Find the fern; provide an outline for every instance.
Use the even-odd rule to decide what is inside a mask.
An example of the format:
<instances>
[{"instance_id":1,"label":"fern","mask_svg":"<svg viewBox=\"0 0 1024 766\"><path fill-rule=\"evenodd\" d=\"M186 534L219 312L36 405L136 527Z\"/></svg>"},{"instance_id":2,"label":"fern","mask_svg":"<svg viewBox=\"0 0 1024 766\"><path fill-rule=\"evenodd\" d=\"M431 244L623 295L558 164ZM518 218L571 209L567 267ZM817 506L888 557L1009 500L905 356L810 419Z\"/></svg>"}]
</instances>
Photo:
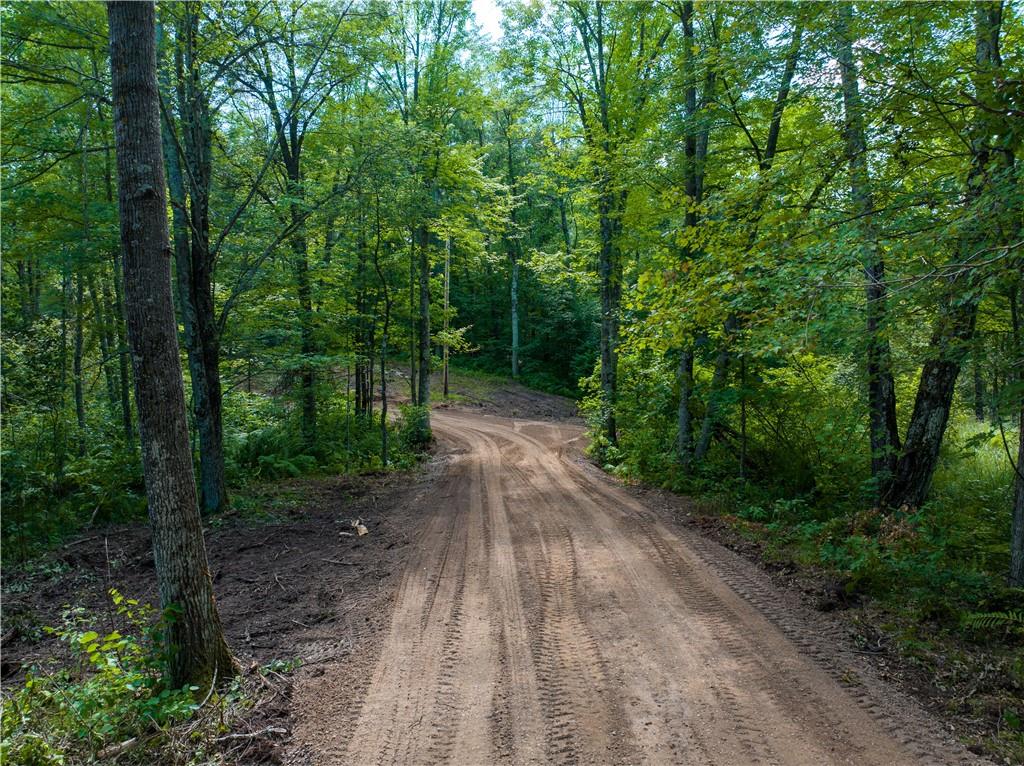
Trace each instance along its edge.
<instances>
[{"instance_id":1,"label":"fern","mask_svg":"<svg viewBox=\"0 0 1024 766\"><path fill-rule=\"evenodd\" d=\"M963 616L962 623L967 628L977 630L997 630L1002 629L1010 633L1018 634L1024 634L1024 610L1001 611L980 613L971 613Z\"/></svg>"}]
</instances>

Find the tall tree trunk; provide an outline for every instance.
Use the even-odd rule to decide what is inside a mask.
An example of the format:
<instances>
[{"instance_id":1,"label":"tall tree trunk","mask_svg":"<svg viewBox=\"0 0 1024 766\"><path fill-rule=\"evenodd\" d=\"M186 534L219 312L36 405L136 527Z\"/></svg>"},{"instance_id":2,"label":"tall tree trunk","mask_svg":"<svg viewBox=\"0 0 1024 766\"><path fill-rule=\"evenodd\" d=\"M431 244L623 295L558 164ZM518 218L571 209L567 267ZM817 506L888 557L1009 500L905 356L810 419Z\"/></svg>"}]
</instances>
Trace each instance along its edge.
<instances>
[{"instance_id":1,"label":"tall tree trunk","mask_svg":"<svg viewBox=\"0 0 1024 766\"><path fill-rule=\"evenodd\" d=\"M859 219L862 247L861 259L865 280L866 306L866 365L868 382L869 432L871 459L871 475L874 481L876 493L880 493L895 472L899 449L895 386L892 371L890 345L885 333L887 302L884 262L876 228L873 219L874 205L869 172L863 110L859 91L858 74L852 46L852 3L841 3L837 6L838 18L838 60L840 64L845 118L845 150L850 179L850 195L854 214Z\"/></svg>"},{"instance_id":2,"label":"tall tree trunk","mask_svg":"<svg viewBox=\"0 0 1024 766\"><path fill-rule=\"evenodd\" d=\"M26 257L17 261L17 271L22 325L24 329L30 328L35 319L32 297L32 260Z\"/></svg>"},{"instance_id":3,"label":"tall tree trunk","mask_svg":"<svg viewBox=\"0 0 1024 766\"><path fill-rule=\"evenodd\" d=\"M803 25L798 13L773 109L764 149L760 149L750 136L750 142L758 158L762 181L757 188L751 206L754 222L749 233L746 249L751 249L757 241L759 222L771 188L766 182L768 171L772 168L778 147L783 117L802 46ZM726 319L724 326L723 346L718 353L708 401L694 457L695 462L700 463L706 457L719 413L720 390L726 383L728 366L731 359L730 342L740 325L740 316L733 311ZM707 149L707 129L698 138L696 150L698 155L696 164L701 170L696 177L697 196L702 195L704 162ZM715 81L713 70L707 75L704 103L708 103Z\"/></svg>"},{"instance_id":4,"label":"tall tree trunk","mask_svg":"<svg viewBox=\"0 0 1024 766\"><path fill-rule=\"evenodd\" d=\"M973 384L974 412L975 420L981 422L985 422L985 385L980 362L976 359L973 365Z\"/></svg>"},{"instance_id":5,"label":"tall tree trunk","mask_svg":"<svg viewBox=\"0 0 1024 766\"><path fill-rule=\"evenodd\" d=\"M449 311L451 307L452 289L452 237L444 241L444 306L443 323L444 343L441 352L441 393L446 400L449 393L449 380L447 380L447 365L451 351L449 344L449 329L451 324L449 320Z\"/></svg>"},{"instance_id":6,"label":"tall tree trunk","mask_svg":"<svg viewBox=\"0 0 1024 766\"><path fill-rule=\"evenodd\" d=\"M600 236L599 267L601 323L600 342L600 381L604 410L602 430L605 437L611 444L617 444L617 430L615 414L617 383L618 292L616 281L618 270L618 254L615 240L616 225L614 200L616 196L610 188L610 179L604 178L604 188L599 195L598 206Z\"/></svg>"},{"instance_id":7,"label":"tall tree trunk","mask_svg":"<svg viewBox=\"0 0 1024 766\"><path fill-rule=\"evenodd\" d=\"M1018 386L1017 396L1018 416L1018 446L1015 470L1015 487L1011 534L1011 560L1009 578L1009 584L1014 587L1024 588L1024 337L1022 333L1021 311L1024 307L1024 278L1016 289L1010 293L1010 308L1012 328L1012 338L1016 361Z\"/></svg>"},{"instance_id":8,"label":"tall tree trunk","mask_svg":"<svg viewBox=\"0 0 1024 766\"><path fill-rule=\"evenodd\" d=\"M53 412L53 429L52 434L56 476L61 479L64 474L67 449L64 426L64 412L68 372L68 337L69 305L71 289L71 274L68 250L65 246L63 254L61 289L61 330L60 357L57 406Z\"/></svg>"},{"instance_id":9,"label":"tall tree trunk","mask_svg":"<svg viewBox=\"0 0 1024 766\"><path fill-rule=\"evenodd\" d=\"M410 228L409 235L410 239L409 258L409 305L410 369L410 401L413 406L417 405L417 362L419 337L416 304L416 232Z\"/></svg>"},{"instance_id":10,"label":"tall tree trunk","mask_svg":"<svg viewBox=\"0 0 1024 766\"><path fill-rule=\"evenodd\" d=\"M725 385L730 359L727 339L723 347L718 353L708 396L706 411L702 423L701 431L694 452L694 463L699 464L704 461L710 448L711 441L718 418L720 409L719 402L721 392Z\"/></svg>"},{"instance_id":11,"label":"tall tree trunk","mask_svg":"<svg viewBox=\"0 0 1024 766\"><path fill-rule=\"evenodd\" d=\"M708 130L697 131L695 123L697 112L697 97L693 16L694 7L692 0L684 0L681 10L681 18L683 26L684 79L684 96L686 120L684 135L684 186L687 198L687 207L684 218L685 226L689 229L697 226L698 221L697 207L701 204L705 158L707 149ZM693 378L694 356L691 348L687 347L680 352L680 362L677 373L680 397L677 407L677 439L676 444L679 461L685 467L689 466L694 456L694 451L690 402L693 391ZM710 96L711 85L707 85L702 101L706 103ZM683 256L686 260L693 256L688 248Z\"/></svg>"},{"instance_id":12,"label":"tall tree trunk","mask_svg":"<svg viewBox=\"0 0 1024 766\"><path fill-rule=\"evenodd\" d=\"M926 499L937 463L961 366L973 339L984 276L976 270L968 270L966 274L958 273L949 278L946 299L939 311L929 347L933 354L924 364L905 442L891 483L882 495L889 506L919 507ZM971 123L971 164L966 182L965 205L975 208L984 193L992 187L992 174L997 156L1011 163L1013 158L993 149L994 138L1002 128L979 106ZM1002 6L998 3L979 2L975 6L975 97L984 103L991 99L994 73L1000 63L999 42ZM961 236L956 255L958 263L969 263L978 250L986 246L1004 213L1001 201L984 216L975 213L975 224Z\"/></svg>"},{"instance_id":13,"label":"tall tree trunk","mask_svg":"<svg viewBox=\"0 0 1024 766\"><path fill-rule=\"evenodd\" d=\"M382 291L384 303L384 312L380 351L380 383L381 405L380 421L381 455L382 465L387 468L389 460L389 446L387 422L388 414L388 396L386 367L388 351L388 342L392 305L392 299L384 273L380 263L381 232L380 207L380 198L376 196L376 241L373 260L375 268Z\"/></svg>"},{"instance_id":14,"label":"tall tree trunk","mask_svg":"<svg viewBox=\"0 0 1024 766\"><path fill-rule=\"evenodd\" d=\"M511 274L510 295L511 317L511 354L512 376L514 380L519 378L519 349L520 341L519 318L519 259L517 253L512 253L511 258Z\"/></svg>"},{"instance_id":15,"label":"tall tree trunk","mask_svg":"<svg viewBox=\"0 0 1024 766\"><path fill-rule=\"evenodd\" d=\"M127 313L124 300L123 261L120 246L113 252L114 278L114 299L116 338L117 342L120 404L122 427L126 444L134 445L135 439L131 399L132 382L129 361L129 350L126 336L127 328Z\"/></svg>"},{"instance_id":16,"label":"tall tree trunk","mask_svg":"<svg viewBox=\"0 0 1024 766\"><path fill-rule=\"evenodd\" d=\"M367 249L363 228L362 216L360 214L359 233L356 248L357 257L355 277L356 301L355 305L356 313L355 317L353 345L355 352L355 411L358 417L364 417L368 411L367 403L370 399L367 370L368 360L368 333L367 329L368 309L366 269Z\"/></svg>"},{"instance_id":17,"label":"tall tree trunk","mask_svg":"<svg viewBox=\"0 0 1024 766\"><path fill-rule=\"evenodd\" d=\"M85 454L86 446L86 417L85 413L83 369L85 306L85 283L84 270L90 254L90 240L91 230L89 214L88 169L86 148L88 143L90 111L87 111L81 135L81 167L79 186L82 208L82 241L83 257L79 258L78 269L75 278L76 285L75 308L75 340L73 365L75 405L78 430L77 439L77 449L80 456Z\"/></svg>"},{"instance_id":18,"label":"tall tree trunk","mask_svg":"<svg viewBox=\"0 0 1024 766\"><path fill-rule=\"evenodd\" d=\"M420 406L429 407L430 401L431 342L430 336L429 285L430 278L429 261L429 246L430 234L427 226L424 222L417 230L419 261L418 265L419 309L418 323L419 385L417 401Z\"/></svg>"},{"instance_id":19,"label":"tall tree trunk","mask_svg":"<svg viewBox=\"0 0 1024 766\"><path fill-rule=\"evenodd\" d=\"M90 278L87 283L88 292L93 309L101 353L101 367L103 371L110 417L116 420L118 397L114 372L112 368L114 341L112 337L109 318L106 310L106 306L99 292L94 278Z\"/></svg>"},{"instance_id":20,"label":"tall tree trunk","mask_svg":"<svg viewBox=\"0 0 1024 766\"><path fill-rule=\"evenodd\" d=\"M567 258L570 255L574 244L573 238L570 232L568 218L568 207L563 196L559 194L558 199L560 218L560 226L563 238L564 253Z\"/></svg>"},{"instance_id":21,"label":"tall tree trunk","mask_svg":"<svg viewBox=\"0 0 1024 766\"><path fill-rule=\"evenodd\" d=\"M445 257L443 282L443 326L444 340L442 354L443 358L442 385L444 400L449 397L449 355L450 351L448 337L449 326L450 290L451 246L451 239L447 238L445 248Z\"/></svg>"},{"instance_id":22,"label":"tall tree trunk","mask_svg":"<svg viewBox=\"0 0 1024 766\"><path fill-rule=\"evenodd\" d=\"M693 458L693 447L692 418L689 405L693 387L693 373L694 359L692 351L684 350L680 355L680 360L677 373L677 378L680 390L677 413L677 434L676 447L680 461L684 467L689 465Z\"/></svg>"},{"instance_id":23,"label":"tall tree trunk","mask_svg":"<svg viewBox=\"0 0 1024 766\"><path fill-rule=\"evenodd\" d=\"M511 112L507 112L508 121L505 127L507 176L507 183L513 200L509 215L510 219L510 234L507 238L508 255L511 267L510 290L511 340L511 363L513 380L519 378L519 344L520 340L518 303L519 295L519 266L521 253L516 225L516 215L515 198L517 193L513 146L511 134ZM561 221L563 229L563 236L567 237L564 204L561 213ZM566 249L569 242L566 238Z\"/></svg>"},{"instance_id":24,"label":"tall tree trunk","mask_svg":"<svg viewBox=\"0 0 1024 766\"><path fill-rule=\"evenodd\" d=\"M375 371L374 363L376 350L376 320L377 302L376 298L370 308L370 315L366 335L367 352L366 363L366 417L372 421L373 414Z\"/></svg>"},{"instance_id":25,"label":"tall tree trunk","mask_svg":"<svg viewBox=\"0 0 1024 766\"><path fill-rule=\"evenodd\" d=\"M128 329L142 436L142 452L156 574L162 607L172 615L167 628L171 685L175 687L189 683L204 686L234 674L236 668L225 641L215 603L198 509L189 443L185 402L171 292L169 235L167 222L155 49L155 5L150 2L110 2L108 8L121 238L123 248Z\"/></svg>"},{"instance_id":26,"label":"tall tree trunk","mask_svg":"<svg viewBox=\"0 0 1024 766\"><path fill-rule=\"evenodd\" d=\"M192 324L191 334L186 327L187 349L192 382L192 403L199 443L200 467L200 495L204 512L211 513L222 510L228 505L223 440L222 394L220 378L220 334L213 297L213 260L210 247L209 199L212 180L212 138L208 98L201 79L201 67L197 57L199 22L198 3L182 3L183 17L177 28L175 55L176 84L185 162L188 170L183 179L178 169L178 183L188 190L187 226L189 250L186 264L187 290L183 295ZM182 190L182 213L185 194ZM178 239L176 222L176 253Z\"/></svg>"},{"instance_id":27,"label":"tall tree trunk","mask_svg":"<svg viewBox=\"0 0 1024 766\"><path fill-rule=\"evenodd\" d=\"M297 205L293 204L291 208L292 222L297 232L292 238L293 264L295 271L296 285L300 316L300 349L303 360L300 376L301 424L304 442L309 449L315 446L317 435L317 415L315 381L315 373L312 359L316 351L313 330L312 295L310 279L306 236L301 219L301 213ZM293 193L300 193L300 183L296 166L292 180Z\"/></svg>"},{"instance_id":28,"label":"tall tree trunk","mask_svg":"<svg viewBox=\"0 0 1024 766\"><path fill-rule=\"evenodd\" d=\"M998 409L1001 392L999 372L998 366L994 361L990 368L991 376L990 393L988 401L989 409L989 422L996 425L999 421L999 413Z\"/></svg>"},{"instance_id":29,"label":"tall tree trunk","mask_svg":"<svg viewBox=\"0 0 1024 766\"><path fill-rule=\"evenodd\" d=\"M1018 436L1019 442L1016 461L1015 496L1012 522L1011 545L1011 561L1009 583L1013 587L1024 588L1024 436ZM1018 420L1019 429L1018 434L1024 434L1024 396L1021 396ZM1024 380L1022 380L1022 388L1024 388Z\"/></svg>"},{"instance_id":30,"label":"tall tree trunk","mask_svg":"<svg viewBox=\"0 0 1024 766\"><path fill-rule=\"evenodd\" d=\"M86 447L85 433L86 429L86 419L84 399L83 361L84 345L85 300L83 275L79 272L75 279L76 284L75 303L75 330L73 360L74 394L77 426L77 448L79 456L84 455Z\"/></svg>"},{"instance_id":31,"label":"tall tree trunk","mask_svg":"<svg viewBox=\"0 0 1024 766\"><path fill-rule=\"evenodd\" d=\"M100 277L105 302L109 309L108 314L111 318L112 332L111 350L116 349L118 360L118 389L120 401L121 422L125 443L132 446L135 442L131 408L128 352L126 338L126 316L123 299L123 279L120 246L114 250L112 255L113 285L113 299L111 296L108 282ZM108 145L104 150L103 178L106 202L111 205L114 201L114 189L111 150ZM102 125L104 119L103 104L97 99L96 106L98 118Z\"/></svg>"}]
</instances>

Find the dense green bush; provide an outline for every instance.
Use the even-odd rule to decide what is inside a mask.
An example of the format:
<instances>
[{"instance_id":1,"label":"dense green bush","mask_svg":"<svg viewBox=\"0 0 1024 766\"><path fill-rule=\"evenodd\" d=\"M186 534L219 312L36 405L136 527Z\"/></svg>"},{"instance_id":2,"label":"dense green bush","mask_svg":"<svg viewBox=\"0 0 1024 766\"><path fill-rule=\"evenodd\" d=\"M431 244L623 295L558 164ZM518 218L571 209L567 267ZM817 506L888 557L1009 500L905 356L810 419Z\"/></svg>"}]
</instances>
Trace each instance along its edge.
<instances>
[{"instance_id":1,"label":"dense green bush","mask_svg":"<svg viewBox=\"0 0 1024 766\"><path fill-rule=\"evenodd\" d=\"M352 399L346 401L344 393L331 395L325 391L320 401L316 444L308 445L304 442L297 411L270 402L269 397L262 403L253 399L256 395L246 395L237 406L247 412L235 422L250 426L253 430L232 429L228 434L227 447L229 478L237 486L251 480L269 480L294 477L315 472L357 473L382 469L379 414L369 417L355 414ZM389 463L391 467L407 467L430 439L428 414L425 408L413 408L400 405L401 419L390 425Z\"/></svg>"},{"instance_id":2,"label":"dense green bush","mask_svg":"<svg viewBox=\"0 0 1024 766\"><path fill-rule=\"evenodd\" d=\"M0 456L3 467L1 484L3 501L2 532L7 555L22 560L72 534L85 523L121 521L136 517L145 510L145 496L138 453L117 440L92 443L83 454L64 455L57 459L46 445L50 425L41 417L20 417L16 424L5 423L4 448Z\"/></svg>"},{"instance_id":3,"label":"dense green bush","mask_svg":"<svg viewBox=\"0 0 1024 766\"><path fill-rule=\"evenodd\" d=\"M400 444L408 450L419 451L427 447L433 439L430 423L429 411L428 407L405 404L399 405L400 417L397 427Z\"/></svg>"},{"instance_id":4,"label":"dense green bush","mask_svg":"<svg viewBox=\"0 0 1024 766\"><path fill-rule=\"evenodd\" d=\"M66 419L44 409L36 413L16 407L4 419L1 484L3 497L2 536L8 562L26 560L91 523L124 522L145 517L145 493L138 448L124 443L116 415L105 411L90 412L80 454L73 447L76 435L54 431L67 428ZM321 388L318 438L316 444L308 447L302 439L297 413L285 398L235 389L227 392L224 399L226 471L229 485L236 489L251 481L278 480L317 472L354 473L381 469L379 418L356 417L351 399L347 403L343 392L326 385ZM426 411L411 411L390 427L389 467L409 467L430 438Z\"/></svg>"}]
</instances>

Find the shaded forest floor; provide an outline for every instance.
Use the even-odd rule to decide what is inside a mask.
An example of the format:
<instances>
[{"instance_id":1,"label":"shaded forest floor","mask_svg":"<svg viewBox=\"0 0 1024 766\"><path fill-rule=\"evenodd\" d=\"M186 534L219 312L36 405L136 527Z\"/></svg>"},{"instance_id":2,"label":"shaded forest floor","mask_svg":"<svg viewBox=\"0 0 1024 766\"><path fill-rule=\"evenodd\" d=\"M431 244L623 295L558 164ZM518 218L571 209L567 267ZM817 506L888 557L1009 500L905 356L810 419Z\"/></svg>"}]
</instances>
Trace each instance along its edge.
<instances>
[{"instance_id":1,"label":"shaded forest floor","mask_svg":"<svg viewBox=\"0 0 1024 766\"><path fill-rule=\"evenodd\" d=\"M259 666L295 671L297 675L276 676L279 690L268 703L243 718L236 730L253 733L274 725L290 733L294 724L293 681L315 679L331 665L344 664L351 679L369 678L388 627L401 575L423 532L424 513L412 500L438 477L446 457L438 452L420 467L407 472L299 479L252 485L245 492L245 513L231 513L208 520L207 535L211 569L228 640L247 671ZM998 731L1001 708L1009 699L998 672L1008 655L935 634L913 646L894 638L902 626L868 603L830 604L834 580L830 573L801 569L770 554L733 519L685 498L642 487L626 488L670 525L678 525L723 544L759 566L766 581L786 595L788 607L829 625L878 677L918 699L943 722L949 732L973 750L1012 764L1021 754ZM139 601L157 602L148 530L142 523L92 529L27 566L4 572L3 678L6 688L22 679L26 664L62 660L62 644L42 629L59 623L66 606L84 607L101 624L110 614L108 591L111 586ZM490 378L456 375L451 403L436 405L535 420L563 420L574 417L574 403ZM287 747L289 734L271 733L232 747L233 762L277 762L297 755ZM575 459L589 471L597 471L578 452ZM368 533L359 535L354 524L362 523Z\"/></svg>"}]
</instances>

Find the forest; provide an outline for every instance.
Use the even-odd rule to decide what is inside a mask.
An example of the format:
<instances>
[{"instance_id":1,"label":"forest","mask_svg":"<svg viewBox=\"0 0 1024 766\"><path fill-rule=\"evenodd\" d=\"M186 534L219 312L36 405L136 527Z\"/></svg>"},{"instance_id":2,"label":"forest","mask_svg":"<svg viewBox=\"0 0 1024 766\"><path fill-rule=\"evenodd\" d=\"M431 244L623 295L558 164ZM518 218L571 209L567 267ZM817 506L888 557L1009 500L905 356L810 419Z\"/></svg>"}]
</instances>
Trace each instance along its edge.
<instances>
[{"instance_id":1,"label":"forest","mask_svg":"<svg viewBox=\"0 0 1024 766\"><path fill-rule=\"evenodd\" d=\"M157 609L141 619L131 593L112 595L141 638L65 625L57 634L94 663L93 674L58 681L5 666L3 753L15 763L75 763L121 755L103 749L192 714L209 689L240 671L222 634L202 535L214 525L251 515L265 488L315 477L414 476L432 458L437 411L466 399L455 379L499 381L576 400L588 436L587 459L620 482L682 494L771 561L828 574L838 604L875 604L882 625L921 666L940 654L995 663L998 680L983 711L962 699L964 714L992 724L987 751L1008 762L1024 752L1024 252L1024 7L1014 2L735 2L704 0L228 0L116 3L31 0L0 5L2 316L2 538L6 601L46 584L65 545L120 525L152 525ZM57 687L83 695L76 709L115 722L104 734L85 729L55 700ZM7 608L3 643L43 633ZM102 663L112 656L146 680L147 696Z\"/></svg>"}]
</instances>

